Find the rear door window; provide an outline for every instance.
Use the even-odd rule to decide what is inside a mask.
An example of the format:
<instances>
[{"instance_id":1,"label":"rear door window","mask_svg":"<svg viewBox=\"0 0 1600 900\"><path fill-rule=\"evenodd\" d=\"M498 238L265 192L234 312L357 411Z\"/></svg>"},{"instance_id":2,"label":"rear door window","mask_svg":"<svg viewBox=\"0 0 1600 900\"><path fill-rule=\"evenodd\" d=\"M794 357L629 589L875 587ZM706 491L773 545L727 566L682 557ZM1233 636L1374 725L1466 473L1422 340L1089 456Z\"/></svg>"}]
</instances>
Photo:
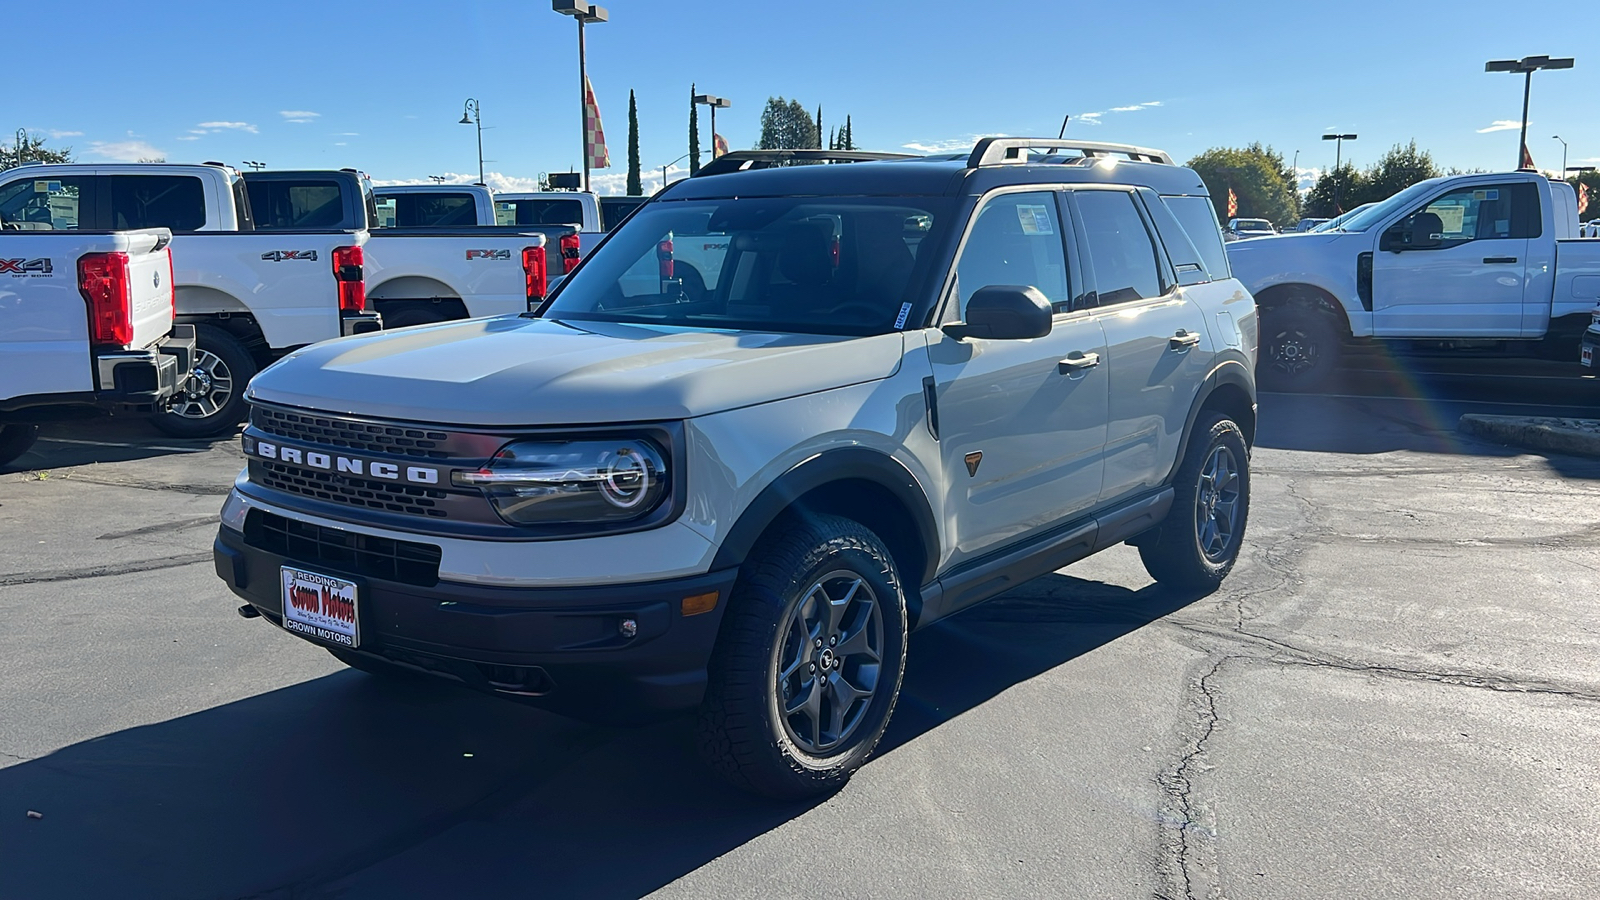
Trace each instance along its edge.
<instances>
[{"instance_id":1,"label":"rear door window","mask_svg":"<svg viewBox=\"0 0 1600 900\"><path fill-rule=\"evenodd\" d=\"M207 220L204 188L200 178L186 175L110 175L105 180L110 192L111 228L119 230L164 227L176 232L195 231L205 227Z\"/></svg>"},{"instance_id":2,"label":"rear door window","mask_svg":"<svg viewBox=\"0 0 1600 900\"><path fill-rule=\"evenodd\" d=\"M251 209L255 219L256 230L318 230L350 227L346 220L340 183L332 180L278 181L248 180Z\"/></svg>"},{"instance_id":3,"label":"rear door window","mask_svg":"<svg viewBox=\"0 0 1600 900\"><path fill-rule=\"evenodd\" d=\"M1116 190L1082 190L1073 192L1083 224L1085 245L1094 274L1098 307L1163 295L1157 252L1149 231L1138 211L1132 193Z\"/></svg>"},{"instance_id":4,"label":"rear door window","mask_svg":"<svg viewBox=\"0 0 1600 900\"><path fill-rule=\"evenodd\" d=\"M428 192L395 194L379 199L378 204L380 223L385 227L439 227L472 226L477 224L476 197L470 193L440 193Z\"/></svg>"},{"instance_id":5,"label":"rear door window","mask_svg":"<svg viewBox=\"0 0 1600 900\"><path fill-rule=\"evenodd\" d=\"M41 231L92 228L92 176L70 176L72 177L26 178L0 186L0 229Z\"/></svg>"}]
</instances>

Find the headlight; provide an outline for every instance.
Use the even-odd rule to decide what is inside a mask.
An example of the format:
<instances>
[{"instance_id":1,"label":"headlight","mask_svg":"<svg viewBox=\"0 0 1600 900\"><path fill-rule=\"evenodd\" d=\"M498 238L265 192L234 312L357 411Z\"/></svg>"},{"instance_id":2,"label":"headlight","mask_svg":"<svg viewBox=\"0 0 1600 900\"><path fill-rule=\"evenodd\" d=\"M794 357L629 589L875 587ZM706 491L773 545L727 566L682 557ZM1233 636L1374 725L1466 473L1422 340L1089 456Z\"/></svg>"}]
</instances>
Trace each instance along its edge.
<instances>
[{"instance_id":1,"label":"headlight","mask_svg":"<svg viewBox=\"0 0 1600 900\"><path fill-rule=\"evenodd\" d=\"M457 486L480 488L506 521L520 525L620 522L641 518L657 508L670 491L669 472L664 453L651 441L640 439L533 441L513 443L500 450L487 466L477 471L457 471L452 478Z\"/></svg>"}]
</instances>

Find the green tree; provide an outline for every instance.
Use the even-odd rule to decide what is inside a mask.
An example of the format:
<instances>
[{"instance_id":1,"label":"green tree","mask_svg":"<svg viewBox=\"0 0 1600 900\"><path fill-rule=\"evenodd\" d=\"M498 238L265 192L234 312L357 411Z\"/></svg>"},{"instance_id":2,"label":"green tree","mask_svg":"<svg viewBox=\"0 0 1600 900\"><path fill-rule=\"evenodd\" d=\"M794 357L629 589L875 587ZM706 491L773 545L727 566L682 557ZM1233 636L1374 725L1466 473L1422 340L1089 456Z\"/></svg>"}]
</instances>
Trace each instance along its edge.
<instances>
[{"instance_id":1,"label":"green tree","mask_svg":"<svg viewBox=\"0 0 1600 900\"><path fill-rule=\"evenodd\" d=\"M1303 210L1307 217L1332 218L1368 201L1364 198L1370 193L1367 188L1366 177L1350 163L1345 162L1336 170L1323 171L1305 199Z\"/></svg>"},{"instance_id":2,"label":"green tree","mask_svg":"<svg viewBox=\"0 0 1600 900\"><path fill-rule=\"evenodd\" d=\"M796 100L786 100L782 97L770 97L761 115L761 133L758 145L759 149L805 149L820 147L818 127L809 112Z\"/></svg>"},{"instance_id":3,"label":"green tree","mask_svg":"<svg viewBox=\"0 0 1600 900\"><path fill-rule=\"evenodd\" d=\"M629 108L628 167L626 185L626 194L630 196L643 196L637 110L634 91L630 89Z\"/></svg>"},{"instance_id":4,"label":"green tree","mask_svg":"<svg viewBox=\"0 0 1600 900\"><path fill-rule=\"evenodd\" d=\"M815 123L815 128L817 135L817 142L815 146L819 149L822 147L821 142L821 132L823 120L822 115L822 108L819 103L816 114Z\"/></svg>"},{"instance_id":5,"label":"green tree","mask_svg":"<svg viewBox=\"0 0 1600 900\"><path fill-rule=\"evenodd\" d=\"M15 144L0 144L0 170L11 168L23 162L63 163L73 162L71 147L53 148L44 147L44 138L24 134L20 159Z\"/></svg>"},{"instance_id":6,"label":"green tree","mask_svg":"<svg viewBox=\"0 0 1600 900\"><path fill-rule=\"evenodd\" d=\"M849 150L853 150L857 149L853 139L853 129L851 117L847 114L847 120L845 125L841 132L840 139L840 149Z\"/></svg>"},{"instance_id":7,"label":"green tree","mask_svg":"<svg viewBox=\"0 0 1600 900\"><path fill-rule=\"evenodd\" d=\"M696 94L696 87L692 82L690 96L689 133L689 170L691 178L697 174L700 168L700 148L698 134L698 127L697 106L694 101Z\"/></svg>"},{"instance_id":8,"label":"green tree","mask_svg":"<svg viewBox=\"0 0 1600 900\"><path fill-rule=\"evenodd\" d=\"M1374 202L1384 199L1415 183L1442 175L1428 152L1419 150L1414 139L1406 145L1396 144L1365 172L1365 184L1360 196L1360 202Z\"/></svg>"},{"instance_id":9,"label":"green tree","mask_svg":"<svg viewBox=\"0 0 1600 900\"><path fill-rule=\"evenodd\" d=\"M1226 221L1228 193L1232 190L1238 201L1237 217L1265 218L1279 225L1289 225L1298 220L1298 199L1280 154L1270 148L1257 144L1244 148L1212 148L1189 160L1187 165L1198 173L1206 184L1219 218Z\"/></svg>"}]
</instances>

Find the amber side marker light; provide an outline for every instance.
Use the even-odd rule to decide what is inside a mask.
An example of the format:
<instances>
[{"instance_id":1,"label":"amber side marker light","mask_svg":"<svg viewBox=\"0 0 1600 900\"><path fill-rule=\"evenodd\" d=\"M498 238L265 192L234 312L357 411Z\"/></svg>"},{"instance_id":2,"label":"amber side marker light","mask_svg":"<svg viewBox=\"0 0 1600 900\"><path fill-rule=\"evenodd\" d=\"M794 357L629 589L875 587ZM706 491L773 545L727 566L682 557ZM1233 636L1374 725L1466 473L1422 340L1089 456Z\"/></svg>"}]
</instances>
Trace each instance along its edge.
<instances>
[{"instance_id":1,"label":"amber side marker light","mask_svg":"<svg viewBox=\"0 0 1600 900\"><path fill-rule=\"evenodd\" d=\"M682 599L682 615L686 617L710 612L716 607L718 599L718 592L705 593L686 597Z\"/></svg>"}]
</instances>

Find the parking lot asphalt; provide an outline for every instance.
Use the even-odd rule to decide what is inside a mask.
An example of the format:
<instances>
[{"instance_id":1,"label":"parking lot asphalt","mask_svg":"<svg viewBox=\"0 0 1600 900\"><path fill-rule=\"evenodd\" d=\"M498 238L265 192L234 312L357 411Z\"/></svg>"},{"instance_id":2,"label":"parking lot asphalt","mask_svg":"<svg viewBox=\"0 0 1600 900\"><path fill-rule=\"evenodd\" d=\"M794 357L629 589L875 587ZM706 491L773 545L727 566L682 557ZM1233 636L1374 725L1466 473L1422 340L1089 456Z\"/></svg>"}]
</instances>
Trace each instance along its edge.
<instances>
[{"instance_id":1,"label":"parking lot asphalt","mask_svg":"<svg viewBox=\"0 0 1600 900\"><path fill-rule=\"evenodd\" d=\"M904 695L884 747L843 792L821 803L775 804L737 794L700 767L683 720L637 729L594 727L425 681L391 684L344 668L318 648L233 612L238 603L212 574L209 547L220 502L242 461L235 441L173 441L134 421L51 426L34 452L0 476L0 897L240 898L524 896L657 897L1584 897L1600 892L1600 616L1592 600L1600 573L1600 462L1497 447L1454 430L1462 412L1593 415L1600 390L1559 367L1420 366L1382 359L1359 366L1322 395L1263 395L1245 554L1233 576L1211 597L1182 596L1152 585L1131 548L1112 549L914 635Z\"/></svg>"}]
</instances>

